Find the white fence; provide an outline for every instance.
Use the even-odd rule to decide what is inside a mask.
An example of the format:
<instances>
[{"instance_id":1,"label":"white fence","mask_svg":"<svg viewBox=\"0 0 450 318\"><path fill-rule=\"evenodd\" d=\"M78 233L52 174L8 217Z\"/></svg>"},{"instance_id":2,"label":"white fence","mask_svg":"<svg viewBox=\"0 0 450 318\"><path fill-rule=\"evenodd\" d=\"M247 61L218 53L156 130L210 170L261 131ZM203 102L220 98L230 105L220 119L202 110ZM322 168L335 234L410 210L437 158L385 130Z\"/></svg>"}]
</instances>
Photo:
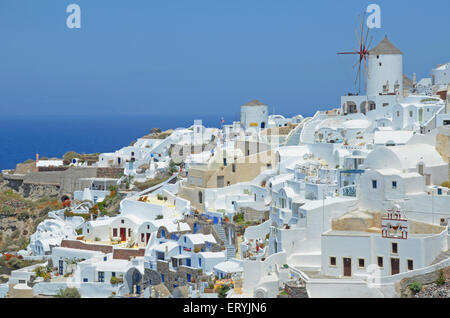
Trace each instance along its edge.
<instances>
[{"instance_id":1,"label":"white fence","mask_svg":"<svg viewBox=\"0 0 450 318\"><path fill-rule=\"evenodd\" d=\"M83 298L105 298L111 296L114 291L118 295L118 290L120 285L112 285L108 283L94 282L77 283L69 282L42 282L37 284L33 287L33 291L35 295L39 294L44 295L57 295L61 289L69 287L73 288L74 287L78 289L80 293Z\"/></svg>"},{"instance_id":2,"label":"white fence","mask_svg":"<svg viewBox=\"0 0 450 318\"><path fill-rule=\"evenodd\" d=\"M9 287L8 284L0 284L0 298L4 298L4 297L8 291Z\"/></svg>"}]
</instances>

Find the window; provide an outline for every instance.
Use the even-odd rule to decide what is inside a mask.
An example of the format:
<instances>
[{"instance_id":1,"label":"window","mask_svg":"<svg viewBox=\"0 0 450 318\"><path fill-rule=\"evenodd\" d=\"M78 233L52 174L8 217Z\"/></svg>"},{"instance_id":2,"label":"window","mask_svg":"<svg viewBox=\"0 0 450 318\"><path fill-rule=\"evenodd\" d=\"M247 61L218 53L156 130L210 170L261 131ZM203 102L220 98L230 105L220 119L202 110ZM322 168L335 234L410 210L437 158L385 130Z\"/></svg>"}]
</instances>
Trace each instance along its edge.
<instances>
[{"instance_id":1,"label":"window","mask_svg":"<svg viewBox=\"0 0 450 318\"><path fill-rule=\"evenodd\" d=\"M372 185L373 189L377 189L377 180L372 180Z\"/></svg>"},{"instance_id":2,"label":"window","mask_svg":"<svg viewBox=\"0 0 450 318\"><path fill-rule=\"evenodd\" d=\"M165 281L165 277L164 274L161 274L161 281L164 282Z\"/></svg>"},{"instance_id":3,"label":"window","mask_svg":"<svg viewBox=\"0 0 450 318\"><path fill-rule=\"evenodd\" d=\"M198 186L202 186L203 184L203 180L200 176L198 179Z\"/></svg>"},{"instance_id":4,"label":"window","mask_svg":"<svg viewBox=\"0 0 450 318\"><path fill-rule=\"evenodd\" d=\"M389 106L389 103L383 103L383 105L381 106L385 107Z\"/></svg>"},{"instance_id":5,"label":"window","mask_svg":"<svg viewBox=\"0 0 450 318\"><path fill-rule=\"evenodd\" d=\"M236 164L233 163L232 166L232 172L235 173L236 171Z\"/></svg>"},{"instance_id":6,"label":"window","mask_svg":"<svg viewBox=\"0 0 450 318\"><path fill-rule=\"evenodd\" d=\"M111 275L112 277L116 277L116 273L114 272L112 272Z\"/></svg>"},{"instance_id":7,"label":"window","mask_svg":"<svg viewBox=\"0 0 450 318\"><path fill-rule=\"evenodd\" d=\"M190 183L191 185L195 185L195 177L190 177Z\"/></svg>"},{"instance_id":8,"label":"window","mask_svg":"<svg viewBox=\"0 0 450 318\"><path fill-rule=\"evenodd\" d=\"M200 257L198 260L199 267L203 266L202 265L202 262Z\"/></svg>"},{"instance_id":9,"label":"window","mask_svg":"<svg viewBox=\"0 0 450 318\"><path fill-rule=\"evenodd\" d=\"M88 278L83 278L83 282L88 282Z\"/></svg>"},{"instance_id":10,"label":"window","mask_svg":"<svg viewBox=\"0 0 450 318\"><path fill-rule=\"evenodd\" d=\"M89 228L87 228L87 233L89 233Z\"/></svg>"},{"instance_id":11,"label":"window","mask_svg":"<svg viewBox=\"0 0 450 318\"><path fill-rule=\"evenodd\" d=\"M398 243L392 243L392 252L393 254L397 254L398 252Z\"/></svg>"},{"instance_id":12,"label":"window","mask_svg":"<svg viewBox=\"0 0 450 318\"><path fill-rule=\"evenodd\" d=\"M122 218L121 223L124 224L124 220Z\"/></svg>"},{"instance_id":13,"label":"window","mask_svg":"<svg viewBox=\"0 0 450 318\"><path fill-rule=\"evenodd\" d=\"M141 242L145 242L144 241L145 236L144 233L141 233Z\"/></svg>"},{"instance_id":14,"label":"window","mask_svg":"<svg viewBox=\"0 0 450 318\"><path fill-rule=\"evenodd\" d=\"M400 115L399 111L396 112L397 117L401 116Z\"/></svg>"},{"instance_id":15,"label":"window","mask_svg":"<svg viewBox=\"0 0 450 318\"><path fill-rule=\"evenodd\" d=\"M392 187L393 189L397 189L397 181L392 181Z\"/></svg>"},{"instance_id":16,"label":"window","mask_svg":"<svg viewBox=\"0 0 450 318\"><path fill-rule=\"evenodd\" d=\"M129 228L128 231L128 236L131 237L131 228Z\"/></svg>"},{"instance_id":17,"label":"window","mask_svg":"<svg viewBox=\"0 0 450 318\"><path fill-rule=\"evenodd\" d=\"M336 266L336 257L330 257L330 266Z\"/></svg>"},{"instance_id":18,"label":"window","mask_svg":"<svg viewBox=\"0 0 450 318\"><path fill-rule=\"evenodd\" d=\"M360 259L362 258L358 259L358 265L360 268L364 268L365 266L365 259Z\"/></svg>"},{"instance_id":19,"label":"window","mask_svg":"<svg viewBox=\"0 0 450 318\"><path fill-rule=\"evenodd\" d=\"M377 257L377 259L378 267L382 268L383 266L383 257Z\"/></svg>"},{"instance_id":20,"label":"window","mask_svg":"<svg viewBox=\"0 0 450 318\"><path fill-rule=\"evenodd\" d=\"M413 117L413 111L409 111L409 116L412 117Z\"/></svg>"},{"instance_id":21,"label":"window","mask_svg":"<svg viewBox=\"0 0 450 318\"><path fill-rule=\"evenodd\" d=\"M407 260L408 270L413 270L414 269L413 264L413 260Z\"/></svg>"},{"instance_id":22,"label":"window","mask_svg":"<svg viewBox=\"0 0 450 318\"><path fill-rule=\"evenodd\" d=\"M104 282L104 272L100 272L102 271L98 272L98 282Z\"/></svg>"},{"instance_id":23,"label":"window","mask_svg":"<svg viewBox=\"0 0 450 318\"><path fill-rule=\"evenodd\" d=\"M114 228L113 231L113 237L117 237L117 228Z\"/></svg>"},{"instance_id":24,"label":"window","mask_svg":"<svg viewBox=\"0 0 450 318\"><path fill-rule=\"evenodd\" d=\"M202 203L202 192L199 192L198 195L198 200L201 205Z\"/></svg>"},{"instance_id":25,"label":"window","mask_svg":"<svg viewBox=\"0 0 450 318\"><path fill-rule=\"evenodd\" d=\"M191 282L191 274L187 274L187 282Z\"/></svg>"}]
</instances>

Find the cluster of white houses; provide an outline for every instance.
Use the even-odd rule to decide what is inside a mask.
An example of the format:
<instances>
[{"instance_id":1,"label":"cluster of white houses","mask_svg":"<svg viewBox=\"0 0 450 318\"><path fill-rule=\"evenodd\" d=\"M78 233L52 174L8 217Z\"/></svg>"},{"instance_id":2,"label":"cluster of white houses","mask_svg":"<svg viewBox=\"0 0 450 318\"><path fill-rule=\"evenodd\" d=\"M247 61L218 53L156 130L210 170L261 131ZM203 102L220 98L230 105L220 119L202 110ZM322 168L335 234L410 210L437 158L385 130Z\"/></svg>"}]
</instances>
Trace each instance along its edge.
<instances>
[{"instance_id":1,"label":"cluster of white houses","mask_svg":"<svg viewBox=\"0 0 450 318\"><path fill-rule=\"evenodd\" d=\"M276 297L284 286L294 281L304 287L309 297L398 297L395 283L406 277L413 277L449 266L450 234L448 228L450 213L449 165L450 147L450 104L448 63L433 69L431 80L411 81L403 73L403 54L386 38L369 53L366 95L351 94L341 97L341 108L317 112L313 117L270 115L268 107L256 99L242 106L240 120L220 128L206 128L196 121L189 129L179 128L162 137L148 136L114 153L101 154L97 166L102 167L123 167L126 175L144 181L168 170L175 148L182 161L177 161L179 171L170 181L141 192L130 191L120 204L120 213L113 217L81 218L82 211L88 213L89 207L78 206L77 216L64 216L64 211L50 212L51 218L40 225L24 255L46 256L57 270L58 279L34 283L33 293L54 294L62 284L78 287L84 297L139 295L143 298L183 294L189 297L211 297L218 294L211 291L210 284L223 284L232 279L233 287L227 297ZM91 180L90 187L74 196L81 201L99 202L109 193L106 180ZM13 277L26 276L25 269L12 275L11 282L19 282Z\"/></svg>"}]
</instances>

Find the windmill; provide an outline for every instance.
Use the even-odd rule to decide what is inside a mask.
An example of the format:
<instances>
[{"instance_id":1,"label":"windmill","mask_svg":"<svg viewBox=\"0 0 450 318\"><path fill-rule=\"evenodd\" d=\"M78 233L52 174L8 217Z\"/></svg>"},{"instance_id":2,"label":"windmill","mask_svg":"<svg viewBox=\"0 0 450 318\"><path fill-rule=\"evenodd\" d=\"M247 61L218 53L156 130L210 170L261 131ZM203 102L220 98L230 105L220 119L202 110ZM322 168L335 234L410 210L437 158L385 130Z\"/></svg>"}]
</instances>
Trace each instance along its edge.
<instances>
[{"instance_id":1,"label":"windmill","mask_svg":"<svg viewBox=\"0 0 450 318\"><path fill-rule=\"evenodd\" d=\"M360 31L360 35L356 29L355 32L359 47L359 50L355 49L351 52L340 52L336 54L343 55L352 54L359 55L359 60L353 65L353 69L359 64L357 73L355 81L355 87L358 82L358 94L361 90L361 80L362 64L364 61L364 67L365 81L367 81L368 73L367 62L367 58L369 54L371 44L373 39L372 36L367 46L367 42L369 34L369 28L365 28L365 24L361 21L366 21L366 15L364 12L363 19L359 15Z\"/></svg>"}]
</instances>

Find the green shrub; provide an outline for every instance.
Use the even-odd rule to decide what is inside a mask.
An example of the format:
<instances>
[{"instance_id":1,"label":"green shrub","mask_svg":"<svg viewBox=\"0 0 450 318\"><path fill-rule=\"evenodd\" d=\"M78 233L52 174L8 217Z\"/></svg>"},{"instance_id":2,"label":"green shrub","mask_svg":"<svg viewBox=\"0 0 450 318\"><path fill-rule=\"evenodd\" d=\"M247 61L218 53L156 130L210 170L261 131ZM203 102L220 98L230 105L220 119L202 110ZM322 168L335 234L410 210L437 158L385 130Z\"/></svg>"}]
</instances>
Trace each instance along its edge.
<instances>
[{"instance_id":1,"label":"green shrub","mask_svg":"<svg viewBox=\"0 0 450 318\"><path fill-rule=\"evenodd\" d=\"M123 279L118 277L112 276L110 280L110 282L112 285L121 284L123 283Z\"/></svg>"},{"instance_id":2,"label":"green shrub","mask_svg":"<svg viewBox=\"0 0 450 318\"><path fill-rule=\"evenodd\" d=\"M244 214L242 213L238 213L233 216L233 221L236 223L243 223L244 221Z\"/></svg>"},{"instance_id":3,"label":"green shrub","mask_svg":"<svg viewBox=\"0 0 450 318\"><path fill-rule=\"evenodd\" d=\"M441 285L445 284L446 280L444 273L445 272L441 269L438 277L435 282L436 285Z\"/></svg>"},{"instance_id":4,"label":"green shrub","mask_svg":"<svg viewBox=\"0 0 450 318\"><path fill-rule=\"evenodd\" d=\"M77 288L70 288L68 287L63 290L61 289L58 294L57 297L60 298L81 298L81 296Z\"/></svg>"},{"instance_id":5,"label":"green shrub","mask_svg":"<svg viewBox=\"0 0 450 318\"><path fill-rule=\"evenodd\" d=\"M4 205L1 210L2 215L3 214L7 214L6 215L10 214L14 212L14 209L12 207L5 205Z\"/></svg>"},{"instance_id":6,"label":"green shrub","mask_svg":"<svg viewBox=\"0 0 450 318\"><path fill-rule=\"evenodd\" d=\"M230 286L225 285L221 287L220 288L218 294L218 298L226 298L227 294L227 293L230 289Z\"/></svg>"},{"instance_id":7,"label":"green shrub","mask_svg":"<svg viewBox=\"0 0 450 318\"><path fill-rule=\"evenodd\" d=\"M422 289L422 284L418 283L420 282L415 281L411 283L408 286L409 289L415 294L419 293Z\"/></svg>"},{"instance_id":8,"label":"green shrub","mask_svg":"<svg viewBox=\"0 0 450 318\"><path fill-rule=\"evenodd\" d=\"M162 219L163 219L163 215L157 215L155 219L157 220Z\"/></svg>"},{"instance_id":9,"label":"green shrub","mask_svg":"<svg viewBox=\"0 0 450 318\"><path fill-rule=\"evenodd\" d=\"M12 269L19 269L25 267L25 265L24 261L21 260L16 257L12 257L8 262L7 260L7 267L11 268Z\"/></svg>"},{"instance_id":10,"label":"green shrub","mask_svg":"<svg viewBox=\"0 0 450 318\"><path fill-rule=\"evenodd\" d=\"M444 181L446 182L442 182L441 186L443 187L450 188L450 181Z\"/></svg>"}]
</instances>

